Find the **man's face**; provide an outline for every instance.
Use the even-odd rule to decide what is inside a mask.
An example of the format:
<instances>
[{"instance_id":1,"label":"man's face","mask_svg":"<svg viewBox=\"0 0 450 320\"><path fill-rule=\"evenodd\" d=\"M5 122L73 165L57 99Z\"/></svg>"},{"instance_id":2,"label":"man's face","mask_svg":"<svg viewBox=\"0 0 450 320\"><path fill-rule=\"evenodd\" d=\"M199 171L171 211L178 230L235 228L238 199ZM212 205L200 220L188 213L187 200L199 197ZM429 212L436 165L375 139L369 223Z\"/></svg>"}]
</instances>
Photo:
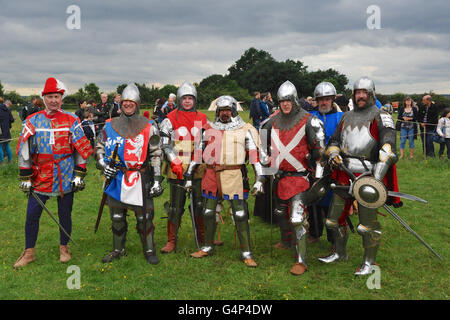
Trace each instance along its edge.
<instances>
[{"instance_id":1,"label":"man's face","mask_svg":"<svg viewBox=\"0 0 450 320\"><path fill-rule=\"evenodd\" d=\"M368 102L368 95L366 90L362 89L359 89L355 90L355 102L357 106L361 108L366 106Z\"/></svg>"},{"instance_id":2,"label":"man's face","mask_svg":"<svg viewBox=\"0 0 450 320\"><path fill-rule=\"evenodd\" d=\"M122 102L122 109L125 115L130 116L134 114L136 110L136 103L132 101L126 100Z\"/></svg>"},{"instance_id":3,"label":"man's face","mask_svg":"<svg viewBox=\"0 0 450 320\"><path fill-rule=\"evenodd\" d=\"M292 102L289 100L282 100L280 103L280 107L282 112L285 114L289 114L291 112L293 105L292 107Z\"/></svg>"},{"instance_id":4,"label":"man's face","mask_svg":"<svg viewBox=\"0 0 450 320\"><path fill-rule=\"evenodd\" d=\"M187 95L182 97L182 101L181 103L182 105L185 110L189 110L193 108L195 103L195 100L193 96Z\"/></svg>"},{"instance_id":5,"label":"man's face","mask_svg":"<svg viewBox=\"0 0 450 320\"><path fill-rule=\"evenodd\" d=\"M332 110L333 99L331 96L327 96L325 97L320 97L316 99L316 100L318 104L319 112L322 113L326 113Z\"/></svg>"},{"instance_id":6,"label":"man's face","mask_svg":"<svg viewBox=\"0 0 450 320\"><path fill-rule=\"evenodd\" d=\"M174 101L174 99L173 98L169 98L168 100L168 104L173 105Z\"/></svg>"},{"instance_id":7,"label":"man's face","mask_svg":"<svg viewBox=\"0 0 450 320\"><path fill-rule=\"evenodd\" d=\"M105 104L107 102L107 98L108 98L106 94L102 94L101 96L101 100L102 104Z\"/></svg>"},{"instance_id":8,"label":"man's face","mask_svg":"<svg viewBox=\"0 0 450 320\"><path fill-rule=\"evenodd\" d=\"M231 120L232 112L230 109L219 110L219 118L221 122L226 123L230 121Z\"/></svg>"},{"instance_id":9,"label":"man's face","mask_svg":"<svg viewBox=\"0 0 450 320\"><path fill-rule=\"evenodd\" d=\"M430 96L424 96L422 99L422 104L428 106L432 105L431 104L431 98L428 97Z\"/></svg>"},{"instance_id":10,"label":"man's face","mask_svg":"<svg viewBox=\"0 0 450 320\"><path fill-rule=\"evenodd\" d=\"M114 99L115 102L119 104L120 103L121 95L117 95Z\"/></svg>"},{"instance_id":11,"label":"man's face","mask_svg":"<svg viewBox=\"0 0 450 320\"><path fill-rule=\"evenodd\" d=\"M55 113L56 112L61 108L62 104L62 94L58 93L50 93L43 96L46 108L46 111L51 114Z\"/></svg>"}]
</instances>

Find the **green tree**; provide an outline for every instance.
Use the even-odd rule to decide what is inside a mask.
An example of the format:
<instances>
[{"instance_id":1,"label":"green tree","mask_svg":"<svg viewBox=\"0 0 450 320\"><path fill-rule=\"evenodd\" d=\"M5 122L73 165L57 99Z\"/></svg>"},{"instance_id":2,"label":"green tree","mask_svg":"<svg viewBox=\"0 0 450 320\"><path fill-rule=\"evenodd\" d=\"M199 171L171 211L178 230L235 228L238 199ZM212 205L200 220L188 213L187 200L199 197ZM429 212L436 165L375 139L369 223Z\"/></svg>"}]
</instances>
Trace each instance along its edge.
<instances>
[{"instance_id":1,"label":"green tree","mask_svg":"<svg viewBox=\"0 0 450 320\"><path fill-rule=\"evenodd\" d=\"M86 99L89 100L94 100L95 102L99 102L100 100L100 94L99 87L94 83L88 83L90 84L85 84L84 89L84 90L86 93Z\"/></svg>"},{"instance_id":2,"label":"green tree","mask_svg":"<svg viewBox=\"0 0 450 320\"><path fill-rule=\"evenodd\" d=\"M20 105L24 104L25 100L22 96L15 91L11 91L9 92L5 92L3 95L4 100L9 100L11 101L13 105Z\"/></svg>"},{"instance_id":3,"label":"green tree","mask_svg":"<svg viewBox=\"0 0 450 320\"><path fill-rule=\"evenodd\" d=\"M0 96L3 96L4 95L3 86L0 80Z\"/></svg>"}]
</instances>

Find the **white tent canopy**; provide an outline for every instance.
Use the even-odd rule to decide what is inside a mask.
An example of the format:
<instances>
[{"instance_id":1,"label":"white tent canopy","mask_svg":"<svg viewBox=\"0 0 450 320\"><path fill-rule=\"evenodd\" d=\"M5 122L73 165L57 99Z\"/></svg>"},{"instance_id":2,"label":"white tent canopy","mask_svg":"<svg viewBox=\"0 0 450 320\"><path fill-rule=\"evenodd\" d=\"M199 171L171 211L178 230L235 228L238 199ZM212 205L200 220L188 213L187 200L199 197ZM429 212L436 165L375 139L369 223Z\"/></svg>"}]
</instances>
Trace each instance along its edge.
<instances>
[{"instance_id":1,"label":"white tent canopy","mask_svg":"<svg viewBox=\"0 0 450 320\"><path fill-rule=\"evenodd\" d=\"M215 111L216 109L216 102L218 98L212 101L208 110L209 111ZM240 102L237 102L237 111L243 111L242 107L241 106Z\"/></svg>"}]
</instances>

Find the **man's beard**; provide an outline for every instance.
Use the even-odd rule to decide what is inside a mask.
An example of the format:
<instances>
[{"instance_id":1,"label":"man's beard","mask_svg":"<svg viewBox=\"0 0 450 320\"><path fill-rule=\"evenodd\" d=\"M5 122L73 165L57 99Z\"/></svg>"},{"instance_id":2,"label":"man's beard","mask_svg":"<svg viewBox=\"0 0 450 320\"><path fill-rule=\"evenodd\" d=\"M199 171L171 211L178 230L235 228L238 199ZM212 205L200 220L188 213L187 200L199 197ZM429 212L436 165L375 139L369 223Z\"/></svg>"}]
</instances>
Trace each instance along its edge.
<instances>
[{"instance_id":1,"label":"man's beard","mask_svg":"<svg viewBox=\"0 0 450 320\"><path fill-rule=\"evenodd\" d=\"M224 115L222 116L220 116L219 119L222 123L227 123L231 121L231 117L227 115L226 116Z\"/></svg>"},{"instance_id":2,"label":"man's beard","mask_svg":"<svg viewBox=\"0 0 450 320\"><path fill-rule=\"evenodd\" d=\"M358 106L356 107L362 108L366 107L368 104L368 99L365 99L362 98L358 99L356 105ZM359 104L360 101L364 101L365 103L362 105Z\"/></svg>"},{"instance_id":3,"label":"man's beard","mask_svg":"<svg viewBox=\"0 0 450 320\"><path fill-rule=\"evenodd\" d=\"M330 111L331 111L332 108L327 106L320 106L319 104L319 112L323 114L328 113Z\"/></svg>"}]
</instances>

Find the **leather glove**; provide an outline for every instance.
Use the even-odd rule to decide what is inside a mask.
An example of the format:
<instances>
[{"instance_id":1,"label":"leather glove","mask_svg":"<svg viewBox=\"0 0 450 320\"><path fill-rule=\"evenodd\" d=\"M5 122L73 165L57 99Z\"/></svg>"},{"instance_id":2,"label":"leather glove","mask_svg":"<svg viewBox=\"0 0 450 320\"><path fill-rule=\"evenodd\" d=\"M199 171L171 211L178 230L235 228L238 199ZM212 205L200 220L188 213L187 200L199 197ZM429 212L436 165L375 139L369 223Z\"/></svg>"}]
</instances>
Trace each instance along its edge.
<instances>
[{"instance_id":1,"label":"leather glove","mask_svg":"<svg viewBox=\"0 0 450 320\"><path fill-rule=\"evenodd\" d=\"M117 174L119 170L120 169L114 168L112 168L108 166L106 166L103 170L103 174L107 179L111 179L114 178Z\"/></svg>"},{"instance_id":2,"label":"leather glove","mask_svg":"<svg viewBox=\"0 0 450 320\"><path fill-rule=\"evenodd\" d=\"M160 196L163 192L163 189L159 181L154 181L153 185L150 187L149 196L153 198Z\"/></svg>"},{"instance_id":3,"label":"leather glove","mask_svg":"<svg viewBox=\"0 0 450 320\"><path fill-rule=\"evenodd\" d=\"M184 179L183 178L183 168L181 160L177 159L175 159L175 160L171 162L171 169L173 173L177 175L177 179L180 180Z\"/></svg>"}]
</instances>

